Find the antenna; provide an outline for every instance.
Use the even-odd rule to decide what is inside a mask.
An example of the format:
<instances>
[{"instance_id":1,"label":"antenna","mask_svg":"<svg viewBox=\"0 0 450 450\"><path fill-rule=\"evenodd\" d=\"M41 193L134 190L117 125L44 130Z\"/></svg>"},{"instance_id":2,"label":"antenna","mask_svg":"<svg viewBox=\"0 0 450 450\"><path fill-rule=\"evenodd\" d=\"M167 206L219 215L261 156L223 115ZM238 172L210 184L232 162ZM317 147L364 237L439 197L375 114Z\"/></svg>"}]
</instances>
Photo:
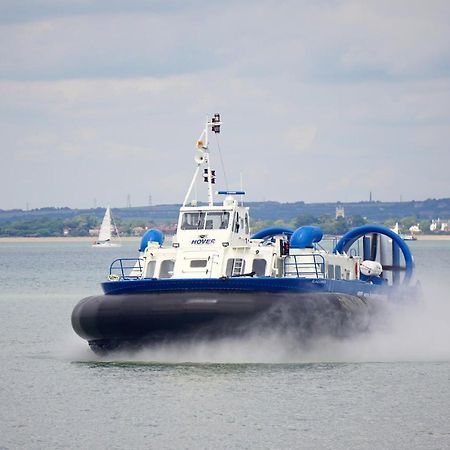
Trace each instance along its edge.
<instances>
[{"instance_id":1,"label":"antenna","mask_svg":"<svg viewBox=\"0 0 450 450\"><path fill-rule=\"evenodd\" d=\"M241 171L240 174L240 191L243 192L244 192L243 189L243 175ZM240 197L241 202L241 206L244 206L243 198L243 194L241 194Z\"/></svg>"}]
</instances>

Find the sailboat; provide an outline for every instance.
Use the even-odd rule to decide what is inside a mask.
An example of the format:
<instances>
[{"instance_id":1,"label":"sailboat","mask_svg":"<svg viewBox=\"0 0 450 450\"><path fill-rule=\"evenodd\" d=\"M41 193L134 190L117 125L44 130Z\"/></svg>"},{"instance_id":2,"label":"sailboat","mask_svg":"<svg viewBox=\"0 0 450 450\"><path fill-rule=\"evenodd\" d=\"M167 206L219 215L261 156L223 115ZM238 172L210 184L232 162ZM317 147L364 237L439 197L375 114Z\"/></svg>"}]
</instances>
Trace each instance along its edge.
<instances>
[{"instance_id":1,"label":"sailboat","mask_svg":"<svg viewBox=\"0 0 450 450\"><path fill-rule=\"evenodd\" d=\"M112 218L110 206L108 206L105 213L100 229L98 238L96 242L91 246L96 247L117 247L121 246L120 242L115 242L115 243L111 241L112 235L111 231L112 227L112 223L114 223L114 229L117 236L120 239L119 233L114 221Z\"/></svg>"},{"instance_id":2,"label":"sailboat","mask_svg":"<svg viewBox=\"0 0 450 450\"><path fill-rule=\"evenodd\" d=\"M398 222L396 222L395 226L391 230L395 232L397 234L405 241L413 241L418 240L411 229L412 227L410 229L411 234L404 234L400 233L400 228Z\"/></svg>"}]
</instances>

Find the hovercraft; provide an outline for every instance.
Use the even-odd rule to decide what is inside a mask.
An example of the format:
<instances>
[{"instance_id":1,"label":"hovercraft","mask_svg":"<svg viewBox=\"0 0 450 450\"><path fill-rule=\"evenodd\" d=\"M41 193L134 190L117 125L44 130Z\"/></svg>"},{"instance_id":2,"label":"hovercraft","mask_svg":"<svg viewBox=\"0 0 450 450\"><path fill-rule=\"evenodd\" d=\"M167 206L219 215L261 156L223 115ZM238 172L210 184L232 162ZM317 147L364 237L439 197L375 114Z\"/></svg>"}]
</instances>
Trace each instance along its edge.
<instances>
[{"instance_id":1,"label":"hovercraft","mask_svg":"<svg viewBox=\"0 0 450 450\"><path fill-rule=\"evenodd\" d=\"M111 264L108 280L101 284L104 294L85 298L76 305L72 313L72 326L76 333L87 341L94 352L103 353L116 348L170 339L201 336L210 338L246 333L251 328L268 329L291 327L305 335L325 334L342 335L367 329L371 316L383 302L399 295L410 295L414 264L409 248L399 235L387 228L376 225L367 225L353 229L327 250L324 245L322 229L306 225L295 230L279 227L268 228L251 235L249 209L236 200L244 195L243 191L213 191L216 175L210 164L209 131L220 134L221 118L217 113L206 125L197 143L195 158L196 169L179 214L177 231L169 245L164 245L165 238L161 231L153 229L146 232L140 241L139 256L135 259L117 259ZM200 205L192 195L198 178L207 184L208 204ZM214 194L226 196L220 204L214 202Z\"/></svg>"}]
</instances>

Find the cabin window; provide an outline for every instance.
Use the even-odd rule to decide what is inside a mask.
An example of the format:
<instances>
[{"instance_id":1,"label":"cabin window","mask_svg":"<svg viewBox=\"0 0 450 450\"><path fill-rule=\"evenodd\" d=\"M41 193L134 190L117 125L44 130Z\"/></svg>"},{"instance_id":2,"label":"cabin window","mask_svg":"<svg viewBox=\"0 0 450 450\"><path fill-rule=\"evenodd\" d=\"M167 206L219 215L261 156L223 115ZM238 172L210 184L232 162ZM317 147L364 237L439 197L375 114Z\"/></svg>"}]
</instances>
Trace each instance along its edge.
<instances>
[{"instance_id":1,"label":"cabin window","mask_svg":"<svg viewBox=\"0 0 450 450\"><path fill-rule=\"evenodd\" d=\"M191 260L190 263L190 267L193 268L205 268L207 265L207 261L206 259L202 259L200 260Z\"/></svg>"},{"instance_id":2,"label":"cabin window","mask_svg":"<svg viewBox=\"0 0 450 450\"><path fill-rule=\"evenodd\" d=\"M231 258L227 260L226 272L226 276L233 276L240 275L244 273L245 267L245 260L240 258Z\"/></svg>"},{"instance_id":3,"label":"cabin window","mask_svg":"<svg viewBox=\"0 0 450 450\"><path fill-rule=\"evenodd\" d=\"M160 270L160 274L159 278L171 278L173 275L174 261L172 260L163 260L161 263Z\"/></svg>"},{"instance_id":4,"label":"cabin window","mask_svg":"<svg viewBox=\"0 0 450 450\"><path fill-rule=\"evenodd\" d=\"M229 224L229 219L230 215L229 212L221 212L219 218L220 216L220 229L227 229ZM218 213L211 213L213 216Z\"/></svg>"},{"instance_id":5,"label":"cabin window","mask_svg":"<svg viewBox=\"0 0 450 450\"><path fill-rule=\"evenodd\" d=\"M150 261L147 266L147 271L145 277L148 278L153 278L155 273L156 261Z\"/></svg>"},{"instance_id":6,"label":"cabin window","mask_svg":"<svg viewBox=\"0 0 450 450\"><path fill-rule=\"evenodd\" d=\"M253 260L252 271L255 272L256 276L264 276L265 274L267 262L265 259L255 259Z\"/></svg>"},{"instance_id":7,"label":"cabin window","mask_svg":"<svg viewBox=\"0 0 450 450\"><path fill-rule=\"evenodd\" d=\"M335 278L336 280L340 280L341 278L341 266L337 265L335 267Z\"/></svg>"},{"instance_id":8,"label":"cabin window","mask_svg":"<svg viewBox=\"0 0 450 450\"><path fill-rule=\"evenodd\" d=\"M335 269L334 265L330 264L328 266L328 278L330 279L334 279L335 277L335 272L334 268Z\"/></svg>"},{"instance_id":9,"label":"cabin window","mask_svg":"<svg viewBox=\"0 0 450 450\"><path fill-rule=\"evenodd\" d=\"M196 212L184 213L182 217L181 229L184 230L219 229L228 229L230 212L222 211L217 212Z\"/></svg>"},{"instance_id":10,"label":"cabin window","mask_svg":"<svg viewBox=\"0 0 450 450\"><path fill-rule=\"evenodd\" d=\"M238 234L240 226L239 221L240 220L239 215L237 212L235 215L234 223L234 227L233 231Z\"/></svg>"},{"instance_id":11,"label":"cabin window","mask_svg":"<svg viewBox=\"0 0 450 450\"><path fill-rule=\"evenodd\" d=\"M223 212L207 212L206 220L206 224L205 228L208 229L226 229L228 228L229 220L229 212L221 211Z\"/></svg>"},{"instance_id":12,"label":"cabin window","mask_svg":"<svg viewBox=\"0 0 450 450\"><path fill-rule=\"evenodd\" d=\"M184 230L193 230L204 229L205 221L205 212L193 212L191 213L184 213L182 218L181 229Z\"/></svg>"}]
</instances>

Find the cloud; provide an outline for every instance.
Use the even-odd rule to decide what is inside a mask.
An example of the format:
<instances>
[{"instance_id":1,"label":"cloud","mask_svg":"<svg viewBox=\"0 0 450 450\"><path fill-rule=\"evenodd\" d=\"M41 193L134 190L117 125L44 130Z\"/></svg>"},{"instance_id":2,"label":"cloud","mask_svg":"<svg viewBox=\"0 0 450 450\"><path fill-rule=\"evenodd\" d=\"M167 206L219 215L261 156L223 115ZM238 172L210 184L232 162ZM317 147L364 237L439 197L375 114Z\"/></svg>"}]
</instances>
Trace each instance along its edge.
<instances>
[{"instance_id":1,"label":"cloud","mask_svg":"<svg viewBox=\"0 0 450 450\"><path fill-rule=\"evenodd\" d=\"M201 130L206 114L220 112L225 120L220 138L230 187L239 187L239 174L243 172L249 199L271 198L286 201L326 201L367 199L365 190L377 190L377 199L397 199L400 188L404 198L449 196L446 168L450 163L450 142L449 9L447 2L379 1L225 2L169 2L119 2L42 0L38 2L2 2L0 29L0 131L2 138L0 149L0 208L24 206L28 199L34 206L53 204L79 206L90 204L93 191L101 204L101 196L123 200L129 192L136 203L145 204L150 190L156 204L181 201L192 171L193 145ZM29 190L20 188L33 180L33 201ZM12 183L16 186L14 196L7 194ZM221 174L217 153L212 153Z\"/></svg>"},{"instance_id":2,"label":"cloud","mask_svg":"<svg viewBox=\"0 0 450 450\"><path fill-rule=\"evenodd\" d=\"M284 140L287 146L286 151L290 153L291 152L298 151L302 152L310 149L313 145L316 138L317 132L317 128L314 126L310 126L300 125L300 126L293 128L288 129L284 136Z\"/></svg>"},{"instance_id":3,"label":"cloud","mask_svg":"<svg viewBox=\"0 0 450 450\"><path fill-rule=\"evenodd\" d=\"M426 4L402 0L392 7L391 2L330 1L322 2L226 2L211 2L203 9L200 2L175 3L170 7L164 7L162 2L131 2L127 7L121 2L79 2L73 5L62 2L48 1L43 3L43 12L38 14L38 8L29 5L31 20L5 23L0 28L0 41L9 43L0 47L0 72L3 78L24 79L41 79L163 76L222 68L246 76L266 77L281 74L309 80L339 80L343 82L354 79L434 77L436 73L448 74L450 42L448 38L447 19L450 14L450 7L446 2L434 1ZM26 15L23 7L9 3L6 9L15 17Z\"/></svg>"},{"instance_id":4,"label":"cloud","mask_svg":"<svg viewBox=\"0 0 450 450\"><path fill-rule=\"evenodd\" d=\"M192 32L196 25L194 17L189 15L184 16L174 15L168 18L164 15L127 13L121 14L106 13L101 15L87 15L45 19L33 22L3 25L0 29L0 40L9 44L0 47L0 71L3 79L40 80L116 77L133 78L141 76L158 76L200 71L215 60L213 46L202 45ZM183 31L190 39L182 38Z\"/></svg>"},{"instance_id":5,"label":"cloud","mask_svg":"<svg viewBox=\"0 0 450 450\"><path fill-rule=\"evenodd\" d=\"M203 2L188 0L173 0L169 2L162 0L129 0L126 2L119 0L109 0L107 3L102 0L76 0L72 1L62 0L23 0L19 2L12 0L3 0L0 4L0 23L25 23L42 20L84 15L98 15L114 13L127 13L132 12L141 13L167 13L195 8L205 8Z\"/></svg>"}]
</instances>

